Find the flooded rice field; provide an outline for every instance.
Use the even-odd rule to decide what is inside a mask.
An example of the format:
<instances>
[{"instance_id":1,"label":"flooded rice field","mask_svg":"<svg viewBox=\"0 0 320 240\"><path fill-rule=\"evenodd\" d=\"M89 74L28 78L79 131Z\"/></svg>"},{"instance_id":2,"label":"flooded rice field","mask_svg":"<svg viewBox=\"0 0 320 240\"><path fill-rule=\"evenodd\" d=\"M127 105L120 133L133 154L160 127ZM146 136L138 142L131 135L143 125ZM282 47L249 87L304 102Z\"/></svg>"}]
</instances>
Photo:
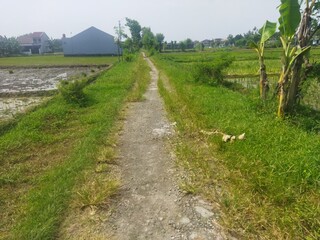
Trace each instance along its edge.
<instances>
[{"instance_id":1,"label":"flooded rice field","mask_svg":"<svg viewBox=\"0 0 320 240\"><path fill-rule=\"evenodd\" d=\"M0 121L12 118L18 113L22 113L29 109L29 108L34 107L45 100L49 98L50 97L11 97L7 98L0 98Z\"/></svg>"},{"instance_id":2,"label":"flooded rice field","mask_svg":"<svg viewBox=\"0 0 320 240\"><path fill-rule=\"evenodd\" d=\"M29 108L37 105L45 99L48 99L48 97L37 96L37 92L43 96L43 92L49 91L57 89L57 84L62 80L72 79L74 77L88 76L96 73L106 68L106 66L102 68L98 67L66 67L34 68L8 68L0 69L0 121L6 119L12 118L16 114L25 111Z\"/></svg>"}]
</instances>

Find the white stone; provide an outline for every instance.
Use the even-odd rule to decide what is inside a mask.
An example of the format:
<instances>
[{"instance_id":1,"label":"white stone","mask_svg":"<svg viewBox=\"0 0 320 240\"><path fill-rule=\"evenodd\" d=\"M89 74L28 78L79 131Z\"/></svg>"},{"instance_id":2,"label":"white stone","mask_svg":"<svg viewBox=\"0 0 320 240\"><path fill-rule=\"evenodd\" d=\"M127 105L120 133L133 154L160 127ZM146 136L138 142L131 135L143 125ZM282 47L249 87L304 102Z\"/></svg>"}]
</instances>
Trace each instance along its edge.
<instances>
[{"instance_id":1,"label":"white stone","mask_svg":"<svg viewBox=\"0 0 320 240\"><path fill-rule=\"evenodd\" d=\"M203 218L208 218L213 216L214 214L210 211L202 207L198 206L195 207L196 212L200 214Z\"/></svg>"}]
</instances>

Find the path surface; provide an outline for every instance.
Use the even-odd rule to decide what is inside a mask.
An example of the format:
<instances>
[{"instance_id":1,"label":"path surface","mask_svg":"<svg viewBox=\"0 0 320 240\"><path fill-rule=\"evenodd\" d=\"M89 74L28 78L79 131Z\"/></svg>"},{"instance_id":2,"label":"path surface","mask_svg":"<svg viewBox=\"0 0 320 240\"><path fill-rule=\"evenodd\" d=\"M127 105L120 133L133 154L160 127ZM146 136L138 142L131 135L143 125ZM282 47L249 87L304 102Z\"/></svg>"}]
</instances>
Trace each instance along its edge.
<instances>
[{"instance_id":1,"label":"path surface","mask_svg":"<svg viewBox=\"0 0 320 240\"><path fill-rule=\"evenodd\" d=\"M122 173L123 186L107 227L113 233L110 239L123 240L133 240L146 239L155 240L184 239L188 240L227 239L218 226L215 215L212 211L210 205L198 198L184 195L177 186L176 170L173 158L167 146L167 138L174 133L172 126L166 117L163 103L159 95L157 86L158 72L150 60L146 58L151 70L151 83L145 95L146 101L130 104L122 133L120 139L120 158L119 162Z\"/></svg>"}]
</instances>

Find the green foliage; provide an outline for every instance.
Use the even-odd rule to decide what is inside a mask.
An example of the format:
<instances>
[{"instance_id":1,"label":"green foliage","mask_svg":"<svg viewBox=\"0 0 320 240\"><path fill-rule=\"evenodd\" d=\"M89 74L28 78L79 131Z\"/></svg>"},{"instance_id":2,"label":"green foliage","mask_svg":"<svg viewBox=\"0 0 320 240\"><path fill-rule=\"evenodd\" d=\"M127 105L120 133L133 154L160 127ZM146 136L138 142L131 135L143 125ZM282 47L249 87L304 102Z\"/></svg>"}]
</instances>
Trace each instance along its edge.
<instances>
[{"instance_id":1,"label":"green foliage","mask_svg":"<svg viewBox=\"0 0 320 240\"><path fill-rule=\"evenodd\" d=\"M16 38L10 37L12 38L8 38L4 37L5 38L0 37L0 57L7 56L17 55L20 54L20 45Z\"/></svg>"},{"instance_id":2,"label":"green foliage","mask_svg":"<svg viewBox=\"0 0 320 240\"><path fill-rule=\"evenodd\" d=\"M231 58L224 58L226 59L221 59L210 62L203 62L195 64L194 63L193 69L193 73L192 75L195 82L205 83L210 85L221 84L223 81L224 77L224 73L223 73L226 68L229 67L232 62Z\"/></svg>"},{"instance_id":3,"label":"green foliage","mask_svg":"<svg viewBox=\"0 0 320 240\"><path fill-rule=\"evenodd\" d=\"M299 24L301 19L300 6L298 0L281 0L281 4L279 8L280 15L279 20L279 29L282 35L288 37L290 37L294 35Z\"/></svg>"},{"instance_id":4,"label":"green foliage","mask_svg":"<svg viewBox=\"0 0 320 240\"><path fill-rule=\"evenodd\" d=\"M266 23L264 25L260 30L261 38L260 42L264 43L265 42L268 40L274 35L276 31L277 23L266 21Z\"/></svg>"},{"instance_id":5,"label":"green foliage","mask_svg":"<svg viewBox=\"0 0 320 240\"><path fill-rule=\"evenodd\" d=\"M126 19L126 26L129 27L129 30L131 34L132 43L132 47L133 51L137 51L140 49L141 37L141 30L142 30L141 26L138 21L133 19L127 18Z\"/></svg>"},{"instance_id":6,"label":"green foliage","mask_svg":"<svg viewBox=\"0 0 320 240\"><path fill-rule=\"evenodd\" d=\"M62 41L61 39L51 39L47 41L48 48L49 48L52 53L56 53L63 52Z\"/></svg>"},{"instance_id":7,"label":"green foliage","mask_svg":"<svg viewBox=\"0 0 320 240\"><path fill-rule=\"evenodd\" d=\"M134 60L135 56L135 55L131 53L127 53L125 54L124 55L124 60L127 62L132 62Z\"/></svg>"},{"instance_id":8,"label":"green foliage","mask_svg":"<svg viewBox=\"0 0 320 240\"><path fill-rule=\"evenodd\" d=\"M84 88L87 84L87 80L85 79L78 80L79 79L71 81L69 80L63 80L59 83L58 88L59 91L66 102L73 104L77 104L81 106L84 106L86 102L86 97L83 91Z\"/></svg>"},{"instance_id":9,"label":"green foliage","mask_svg":"<svg viewBox=\"0 0 320 240\"><path fill-rule=\"evenodd\" d=\"M143 48L146 48L144 49L149 50L156 47L157 44L156 39L150 28L143 28L142 31L142 40L141 40Z\"/></svg>"},{"instance_id":10,"label":"green foliage","mask_svg":"<svg viewBox=\"0 0 320 240\"><path fill-rule=\"evenodd\" d=\"M157 45L156 49L161 52L163 48L163 42L165 38L165 36L161 33L157 33L155 37L156 39Z\"/></svg>"}]
</instances>

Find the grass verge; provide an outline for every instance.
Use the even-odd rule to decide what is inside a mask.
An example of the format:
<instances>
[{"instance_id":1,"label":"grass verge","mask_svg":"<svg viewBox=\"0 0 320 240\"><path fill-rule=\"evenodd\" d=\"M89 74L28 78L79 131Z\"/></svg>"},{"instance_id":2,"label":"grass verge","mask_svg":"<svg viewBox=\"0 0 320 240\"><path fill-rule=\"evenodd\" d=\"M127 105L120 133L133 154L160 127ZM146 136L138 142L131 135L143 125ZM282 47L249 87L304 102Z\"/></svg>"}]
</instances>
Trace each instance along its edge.
<instances>
[{"instance_id":1,"label":"grass verge","mask_svg":"<svg viewBox=\"0 0 320 240\"><path fill-rule=\"evenodd\" d=\"M1 220L0 227L0 239L53 239L58 236L61 223L66 216L66 211L73 193L73 189L77 182L83 180L84 186L89 178L83 176L86 172L96 168L97 159L106 146L106 140L123 106L137 79L136 75L138 67L142 60L140 59L129 63L119 63L110 70L101 75L97 80L84 89L87 99L87 105L83 107L66 103L61 96L57 96L45 104L23 117L0 136L0 215ZM101 185L99 181L95 185L104 188L108 185L111 194L117 186L117 182L111 181ZM79 191L85 205L93 200ZM104 172L103 168L97 171ZM93 201L98 202L100 198Z\"/></svg>"},{"instance_id":2,"label":"grass verge","mask_svg":"<svg viewBox=\"0 0 320 240\"><path fill-rule=\"evenodd\" d=\"M218 202L222 212L221 220L231 233L241 238L250 239L318 239L320 235L320 204L318 200L320 196L320 141L318 132L308 131L294 125L289 121L281 121L277 120L270 106L261 104L259 100L249 95L244 95L219 86L213 87L192 83L188 74L179 66L156 56L154 60L161 71L160 78L160 89L165 101L168 110L176 122L179 130L179 140L176 146L177 155L180 163L189 173L189 177L183 185L183 189L191 193L199 193L214 202ZM207 135L202 132L214 132L214 130L230 134L239 135L246 132L246 140L229 143L223 143L220 134Z\"/></svg>"}]
</instances>

